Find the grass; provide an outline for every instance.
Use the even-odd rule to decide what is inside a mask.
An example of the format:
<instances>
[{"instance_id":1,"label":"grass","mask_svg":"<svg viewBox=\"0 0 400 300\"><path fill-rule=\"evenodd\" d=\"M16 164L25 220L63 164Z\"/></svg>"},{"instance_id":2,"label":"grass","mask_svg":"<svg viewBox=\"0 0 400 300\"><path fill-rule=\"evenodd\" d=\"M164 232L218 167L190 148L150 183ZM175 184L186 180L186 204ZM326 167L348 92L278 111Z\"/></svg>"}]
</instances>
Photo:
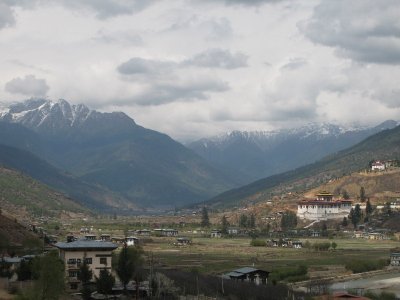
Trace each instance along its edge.
<instances>
[{"instance_id":1,"label":"grass","mask_svg":"<svg viewBox=\"0 0 400 300\"><path fill-rule=\"evenodd\" d=\"M210 274L219 274L244 266L254 266L271 271L279 268L306 265L311 269L320 270L325 268L328 271L333 268L345 273L344 266L346 262L356 259L370 260L389 259L389 249L396 247L396 242L390 241L378 241L355 239L338 239L334 240L338 245L337 249L333 251L317 251L305 249L254 247L250 246L250 238L224 239L217 239L192 237L192 246L179 248L172 245L175 239L171 238L153 238L154 242L144 246L145 251L153 253L156 262L163 267L184 269L188 270L197 269L198 271ZM330 242L333 240L321 239L309 239L310 243L319 242Z\"/></svg>"}]
</instances>

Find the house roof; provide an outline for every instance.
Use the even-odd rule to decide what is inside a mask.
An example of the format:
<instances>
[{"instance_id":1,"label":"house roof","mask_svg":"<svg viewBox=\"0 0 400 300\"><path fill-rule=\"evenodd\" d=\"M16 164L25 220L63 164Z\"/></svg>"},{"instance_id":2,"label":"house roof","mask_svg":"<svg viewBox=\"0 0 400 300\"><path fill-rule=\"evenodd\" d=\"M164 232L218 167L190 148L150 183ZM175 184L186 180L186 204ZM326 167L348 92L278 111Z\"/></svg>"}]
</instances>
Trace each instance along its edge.
<instances>
[{"instance_id":1,"label":"house roof","mask_svg":"<svg viewBox=\"0 0 400 300\"><path fill-rule=\"evenodd\" d=\"M113 250L119 247L115 244L111 242L98 241L94 240L76 240L78 241L70 242L59 242L55 244L55 247L65 250L86 249L98 249Z\"/></svg>"}]
</instances>

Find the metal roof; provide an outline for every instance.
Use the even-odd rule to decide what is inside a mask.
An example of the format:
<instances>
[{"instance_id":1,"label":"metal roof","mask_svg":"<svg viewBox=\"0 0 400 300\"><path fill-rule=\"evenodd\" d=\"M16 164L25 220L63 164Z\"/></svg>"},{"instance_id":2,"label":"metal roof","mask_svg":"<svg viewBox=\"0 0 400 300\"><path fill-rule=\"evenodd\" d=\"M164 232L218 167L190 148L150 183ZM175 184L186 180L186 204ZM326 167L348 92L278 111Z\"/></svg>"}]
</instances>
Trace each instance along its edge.
<instances>
[{"instance_id":1,"label":"metal roof","mask_svg":"<svg viewBox=\"0 0 400 300\"><path fill-rule=\"evenodd\" d=\"M55 247L62 249L68 250L69 249L102 249L113 250L119 247L118 246L118 245L111 242L100 241L92 240L76 240L78 241L68 242L59 242L55 244Z\"/></svg>"},{"instance_id":2,"label":"metal roof","mask_svg":"<svg viewBox=\"0 0 400 300\"><path fill-rule=\"evenodd\" d=\"M259 271L259 269L257 269L250 267L242 267L244 268L237 269L233 271L233 272L245 274L257 271Z\"/></svg>"}]
</instances>

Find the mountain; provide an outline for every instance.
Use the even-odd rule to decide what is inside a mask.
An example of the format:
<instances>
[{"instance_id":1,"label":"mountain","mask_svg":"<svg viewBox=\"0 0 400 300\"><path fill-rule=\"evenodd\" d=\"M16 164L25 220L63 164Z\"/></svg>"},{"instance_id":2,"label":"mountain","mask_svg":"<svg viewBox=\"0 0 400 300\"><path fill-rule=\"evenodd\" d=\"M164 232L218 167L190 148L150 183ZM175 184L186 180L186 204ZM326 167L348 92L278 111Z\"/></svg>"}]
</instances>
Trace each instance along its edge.
<instances>
[{"instance_id":1,"label":"mountain","mask_svg":"<svg viewBox=\"0 0 400 300\"><path fill-rule=\"evenodd\" d=\"M208 204L217 207L227 207L234 206L251 202L257 202L270 199L272 195L278 195L289 192L298 191L302 192L319 185L359 170L368 168L370 161L376 159L400 159L400 125L392 129L388 129L371 136L356 145L328 156L314 163L290 171L264 178L239 188L225 192L207 201Z\"/></svg>"},{"instance_id":2,"label":"mountain","mask_svg":"<svg viewBox=\"0 0 400 300\"><path fill-rule=\"evenodd\" d=\"M126 207L126 209L133 209L134 206L124 199L112 192L99 186L84 182L66 173L61 171L28 151L4 145L0 145L0 165L9 169L17 170L47 185L56 189L71 198L76 200L79 204L70 205L71 211L81 205L90 208L100 210L108 210L114 208ZM18 189L21 193L26 187L23 181L15 180L13 184L18 185ZM47 203L47 208L50 209L51 205ZM40 206L40 203L31 204ZM41 199L39 202L45 200Z\"/></svg>"},{"instance_id":3,"label":"mountain","mask_svg":"<svg viewBox=\"0 0 400 300\"><path fill-rule=\"evenodd\" d=\"M232 174L236 174L235 179L244 184L248 183L267 176L284 172L317 161L325 156L347 148L378 132L395 127L398 123L394 121L387 121L373 128L347 128L340 126L326 123L322 124L313 123L297 128L266 132L245 132L237 131L210 138L205 138L186 145L191 149L210 162L222 168L229 170Z\"/></svg>"},{"instance_id":4,"label":"mountain","mask_svg":"<svg viewBox=\"0 0 400 300\"><path fill-rule=\"evenodd\" d=\"M77 213L81 212L85 213L89 213L89 210L83 207L82 205L60 193L50 189L50 188L36 180L20 172L2 167L0 167L0 192L1 196L0 200L0 204L3 213L6 211L12 214L20 220L23 217L47 215L45 216L58 216L62 212L70 212Z\"/></svg>"},{"instance_id":5,"label":"mountain","mask_svg":"<svg viewBox=\"0 0 400 300\"><path fill-rule=\"evenodd\" d=\"M136 205L143 207L169 206L192 203L206 199L235 186L236 182L226 174L216 169L202 158L164 134L138 126L132 119L122 112L104 113L91 110L84 105L72 105L63 99L55 102L43 99L32 99L22 103L14 104L0 114L1 123L21 125L34 133L13 141L11 136L0 143L31 151L38 156L58 168L66 171L86 182L107 188Z\"/></svg>"}]
</instances>

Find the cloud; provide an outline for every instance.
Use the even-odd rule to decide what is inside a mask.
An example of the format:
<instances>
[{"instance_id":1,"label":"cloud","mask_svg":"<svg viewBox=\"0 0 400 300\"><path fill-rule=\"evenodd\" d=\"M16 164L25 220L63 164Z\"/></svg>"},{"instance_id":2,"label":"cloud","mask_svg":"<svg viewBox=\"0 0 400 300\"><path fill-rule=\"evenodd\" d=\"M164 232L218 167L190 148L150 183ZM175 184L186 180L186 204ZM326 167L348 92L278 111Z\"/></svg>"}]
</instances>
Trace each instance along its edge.
<instances>
[{"instance_id":1,"label":"cloud","mask_svg":"<svg viewBox=\"0 0 400 300\"><path fill-rule=\"evenodd\" d=\"M117 31L109 32L103 29L100 29L93 38L93 40L107 44L118 44L130 46L130 45L137 46L142 46L144 43L142 37L138 34L134 32L130 31Z\"/></svg>"},{"instance_id":2,"label":"cloud","mask_svg":"<svg viewBox=\"0 0 400 300\"><path fill-rule=\"evenodd\" d=\"M198 79L193 81L181 82L158 83L153 85L140 94L136 95L134 98L134 103L139 105L146 106L151 105L156 106L181 101L188 102L192 101L205 100L209 99L209 94L211 93L228 91L229 87L227 83L219 80L206 80Z\"/></svg>"},{"instance_id":3,"label":"cloud","mask_svg":"<svg viewBox=\"0 0 400 300\"><path fill-rule=\"evenodd\" d=\"M385 0L381 1L369 0L360 0L352 1L350 6L349 1L344 0L330 1L323 1L314 9L312 17L307 21L299 24L299 28L309 39L315 43L335 48L337 55L361 62L383 64L400 64L400 8L398 0Z\"/></svg>"},{"instance_id":4,"label":"cloud","mask_svg":"<svg viewBox=\"0 0 400 300\"><path fill-rule=\"evenodd\" d=\"M294 70L298 69L306 65L307 65L307 60L303 58L299 57L295 58L288 59L290 60L282 66L281 69Z\"/></svg>"},{"instance_id":5,"label":"cloud","mask_svg":"<svg viewBox=\"0 0 400 300\"><path fill-rule=\"evenodd\" d=\"M152 0L83 0L58 0L61 4L68 8L77 9L89 9L95 12L96 16L100 19L105 19L117 16L124 15L128 15L142 10L153 4L156 1Z\"/></svg>"},{"instance_id":6,"label":"cloud","mask_svg":"<svg viewBox=\"0 0 400 300\"><path fill-rule=\"evenodd\" d=\"M270 3L275 3L287 1L289 0L208 0L208 2L223 3L227 5L241 5L252 6L266 4Z\"/></svg>"},{"instance_id":7,"label":"cloud","mask_svg":"<svg viewBox=\"0 0 400 300\"><path fill-rule=\"evenodd\" d=\"M0 3L0 29L1 29L12 26L15 24L15 19L13 10L7 5L3 3Z\"/></svg>"},{"instance_id":8,"label":"cloud","mask_svg":"<svg viewBox=\"0 0 400 300\"><path fill-rule=\"evenodd\" d=\"M171 69L177 66L176 63L169 61L153 60L149 59L145 59L138 57L134 57L118 66L117 70L120 74L127 75L161 75L167 72L173 70Z\"/></svg>"},{"instance_id":9,"label":"cloud","mask_svg":"<svg viewBox=\"0 0 400 300\"><path fill-rule=\"evenodd\" d=\"M5 90L12 94L19 94L27 96L45 96L49 89L45 79L38 79L33 75L27 75L23 78L15 78L5 84Z\"/></svg>"},{"instance_id":10,"label":"cloud","mask_svg":"<svg viewBox=\"0 0 400 300\"><path fill-rule=\"evenodd\" d=\"M248 57L242 53L236 52L238 53L231 53L230 51L221 49L209 49L200 53L185 61L184 64L189 65L201 67L211 68L232 69L242 68L247 66L247 61Z\"/></svg>"}]
</instances>

